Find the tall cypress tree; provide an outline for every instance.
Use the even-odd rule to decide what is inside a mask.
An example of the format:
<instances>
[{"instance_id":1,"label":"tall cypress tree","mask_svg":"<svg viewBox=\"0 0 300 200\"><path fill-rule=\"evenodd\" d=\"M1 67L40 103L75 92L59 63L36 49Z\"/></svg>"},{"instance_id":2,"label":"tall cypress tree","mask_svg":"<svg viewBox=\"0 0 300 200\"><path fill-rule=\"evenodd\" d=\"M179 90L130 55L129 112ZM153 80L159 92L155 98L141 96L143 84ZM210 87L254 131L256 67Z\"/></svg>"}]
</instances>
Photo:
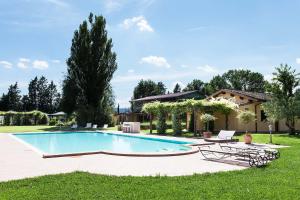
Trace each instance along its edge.
<instances>
[{"instance_id":1,"label":"tall cypress tree","mask_svg":"<svg viewBox=\"0 0 300 200\"><path fill-rule=\"evenodd\" d=\"M83 124L87 122L91 122L101 124L104 122L96 120L105 118L100 116L103 115L102 109L105 98L106 92L110 87L110 82L117 68L116 55L112 50L113 45L112 40L108 38L106 28L105 30L106 22L103 16L94 16L91 12L88 22L84 21L74 33L74 36L72 40L71 53L67 61L68 69L68 78L72 79L78 89L78 94L73 94L78 96L77 106L78 114L78 120L79 124Z\"/></svg>"},{"instance_id":2,"label":"tall cypress tree","mask_svg":"<svg viewBox=\"0 0 300 200\"><path fill-rule=\"evenodd\" d=\"M21 91L19 89L17 81L14 85L10 85L8 91L7 95L8 101L8 110L20 111L21 109L21 94L20 96Z\"/></svg>"}]
</instances>

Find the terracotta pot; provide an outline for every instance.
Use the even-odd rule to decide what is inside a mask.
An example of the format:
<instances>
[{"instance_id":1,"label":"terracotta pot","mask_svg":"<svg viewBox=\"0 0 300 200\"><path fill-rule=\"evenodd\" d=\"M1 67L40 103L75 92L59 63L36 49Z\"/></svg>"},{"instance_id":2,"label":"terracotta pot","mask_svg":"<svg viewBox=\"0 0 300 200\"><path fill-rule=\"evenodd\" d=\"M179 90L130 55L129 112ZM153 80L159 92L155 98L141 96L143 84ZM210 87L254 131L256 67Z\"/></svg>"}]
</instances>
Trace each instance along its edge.
<instances>
[{"instance_id":1,"label":"terracotta pot","mask_svg":"<svg viewBox=\"0 0 300 200\"><path fill-rule=\"evenodd\" d=\"M252 135L248 133L244 135L244 140L245 144L251 144L252 142Z\"/></svg>"},{"instance_id":2,"label":"terracotta pot","mask_svg":"<svg viewBox=\"0 0 300 200\"><path fill-rule=\"evenodd\" d=\"M205 131L207 132L203 132L203 137L206 138L211 138L212 134L211 132Z\"/></svg>"}]
</instances>

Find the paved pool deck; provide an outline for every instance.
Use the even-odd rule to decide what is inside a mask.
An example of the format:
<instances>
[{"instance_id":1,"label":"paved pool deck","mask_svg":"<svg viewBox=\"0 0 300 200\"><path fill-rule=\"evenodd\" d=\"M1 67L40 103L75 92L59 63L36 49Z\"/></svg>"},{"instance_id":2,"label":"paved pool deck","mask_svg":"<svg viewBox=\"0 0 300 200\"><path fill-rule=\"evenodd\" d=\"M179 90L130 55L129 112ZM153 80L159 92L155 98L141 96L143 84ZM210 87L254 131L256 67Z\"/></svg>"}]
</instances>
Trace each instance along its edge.
<instances>
[{"instance_id":1,"label":"paved pool deck","mask_svg":"<svg viewBox=\"0 0 300 200\"><path fill-rule=\"evenodd\" d=\"M205 160L201 153L196 153L187 155L160 157L141 157L121 156L101 154L79 156L51 158L42 158L42 156L33 149L12 137L10 134L0 133L0 182L40 176L53 174L68 173L76 171L80 171L106 175L125 176L154 176L158 175L165 176L177 176L210 173L225 171L240 170L246 169L249 166L241 166ZM201 142L201 139L182 139L185 140Z\"/></svg>"}]
</instances>

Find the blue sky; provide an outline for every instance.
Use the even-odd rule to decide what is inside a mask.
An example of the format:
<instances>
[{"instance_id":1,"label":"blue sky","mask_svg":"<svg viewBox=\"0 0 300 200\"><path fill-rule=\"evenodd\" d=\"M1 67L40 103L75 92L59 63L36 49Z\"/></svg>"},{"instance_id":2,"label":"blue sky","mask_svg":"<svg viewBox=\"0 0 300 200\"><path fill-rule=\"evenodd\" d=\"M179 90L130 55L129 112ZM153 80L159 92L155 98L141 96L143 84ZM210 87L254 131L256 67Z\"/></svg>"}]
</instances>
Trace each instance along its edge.
<instances>
[{"instance_id":1,"label":"blue sky","mask_svg":"<svg viewBox=\"0 0 300 200\"><path fill-rule=\"evenodd\" d=\"M69 55L72 36L74 31L83 20L87 18L90 12L99 15L103 15L107 20L107 27L109 35L113 40L119 66L112 82L117 101L123 106L127 106L134 87L141 78L164 82L171 91L177 82L183 86L195 78L208 81L215 75L222 73L230 69L242 68L260 72L269 79L275 67L282 63L287 63L299 72L300 68L300 1L294 0L194 0L179 1L169 0L92 0L86 1L72 0L10 0L0 2L0 93L6 92L8 85L18 81L23 93L26 93L28 81L36 76L45 75L49 80L53 80L60 85L66 71L65 62Z\"/></svg>"}]
</instances>

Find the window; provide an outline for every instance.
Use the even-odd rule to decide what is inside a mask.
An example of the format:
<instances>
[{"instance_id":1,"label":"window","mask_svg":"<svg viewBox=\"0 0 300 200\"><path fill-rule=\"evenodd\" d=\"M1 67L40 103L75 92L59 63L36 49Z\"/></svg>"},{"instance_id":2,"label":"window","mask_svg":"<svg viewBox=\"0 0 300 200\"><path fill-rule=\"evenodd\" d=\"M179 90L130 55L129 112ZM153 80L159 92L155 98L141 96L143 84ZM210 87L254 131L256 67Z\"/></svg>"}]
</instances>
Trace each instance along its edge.
<instances>
[{"instance_id":1,"label":"window","mask_svg":"<svg viewBox=\"0 0 300 200\"><path fill-rule=\"evenodd\" d=\"M266 121L267 119L267 117L264 111L262 109L261 112L261 121Z\"/></svg>"},{"instance_id":2,"label":"window","mask_svg":"<svg viewBox=\"0 0 300 200\"><path fill-rule=\"evenodd\" d=\"M245 111L249 111L249 107L248 109L246 106Z\"/></svg>"}]
</instances>

